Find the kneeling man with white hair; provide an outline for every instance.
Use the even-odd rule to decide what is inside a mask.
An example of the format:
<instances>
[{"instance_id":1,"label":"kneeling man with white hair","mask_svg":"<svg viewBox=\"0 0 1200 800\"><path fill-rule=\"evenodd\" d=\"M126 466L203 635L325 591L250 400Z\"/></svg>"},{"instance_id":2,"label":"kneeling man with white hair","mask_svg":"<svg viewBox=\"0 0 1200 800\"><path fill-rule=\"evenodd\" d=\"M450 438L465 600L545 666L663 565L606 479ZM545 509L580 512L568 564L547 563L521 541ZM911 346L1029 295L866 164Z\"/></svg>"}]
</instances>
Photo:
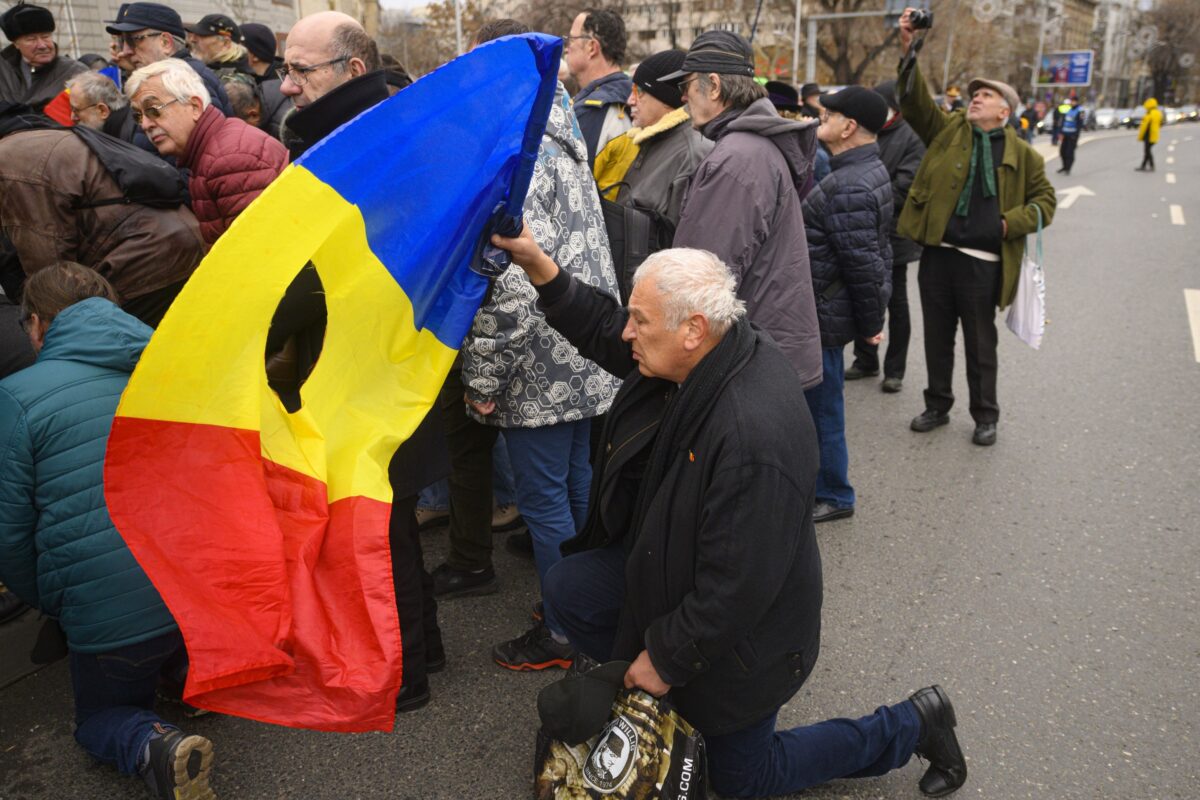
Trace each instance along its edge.
<instances>
[{"instance_id":1,"label":"kneeling man with white hair","mask_svg":"<svg viewBox=\"0 0 1200 800\"><path fill-rule=\"evenodd\" d=\"M802 687L818 656L822 594L821 563L814 532L813 509L819 449L798 373L770 337L749 323L731 271L710 252L676 248L652 255L637 271L628 307L561 271L537 246L527 230L518 239L494 238L530 276L548 321L585 355L625 381L606 418L594 469L587 521L576 537L563 544L564 558L548 572L543 589L547 624L565 632L574 648L596 660L630 660L624 683L669 700L706 738L712 788L724 796L751 797L787 794L837 778L876 776L904 765L915 752L931 762L920 788L932 797L951 793L966 781L966 765L954 733L955 713L944 691L935 685L860 719L838 719L786 731L774 730L778 710Z\"/></svg>"}]
</instances>

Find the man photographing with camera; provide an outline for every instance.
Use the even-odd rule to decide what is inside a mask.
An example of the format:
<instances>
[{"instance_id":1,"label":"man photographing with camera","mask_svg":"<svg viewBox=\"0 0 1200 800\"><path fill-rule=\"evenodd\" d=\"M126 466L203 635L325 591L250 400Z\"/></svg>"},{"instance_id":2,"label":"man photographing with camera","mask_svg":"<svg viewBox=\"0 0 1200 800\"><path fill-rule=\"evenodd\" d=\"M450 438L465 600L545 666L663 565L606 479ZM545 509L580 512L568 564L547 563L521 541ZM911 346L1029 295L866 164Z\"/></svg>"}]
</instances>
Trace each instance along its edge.
<instances>
[{"instance_id":1,"label":"man photographing with camera","mask_svg":"<svg viewBox=\"0 0 1200 800\"><path fill-rule=\"evenodd\" d=\"M1039 208L1043 225L1050 224L1056 206L1055 191L1046 178L1043 159L1007 123L1020 101L1013 87L1001 82L976 77L968 86L969 106L948 114L937 106L916 63L922 40L915 31L932 23L929 13L908 7L898 23L904 53L899 65L897 92L903 117L928 147L899 218L896 234L924 245L918 276L924 326L928 385L924 393L925 410L911 421L911 430L924 433L948 423L953 400L952 383L955 338L960 319L963 327L971 414L975 423L973 442L984 447L996 443L999 409L997 398L997 336L995 308L1008 306L1014 299L1027 234L1037 232Z\"/></svg>"}]
</instances>

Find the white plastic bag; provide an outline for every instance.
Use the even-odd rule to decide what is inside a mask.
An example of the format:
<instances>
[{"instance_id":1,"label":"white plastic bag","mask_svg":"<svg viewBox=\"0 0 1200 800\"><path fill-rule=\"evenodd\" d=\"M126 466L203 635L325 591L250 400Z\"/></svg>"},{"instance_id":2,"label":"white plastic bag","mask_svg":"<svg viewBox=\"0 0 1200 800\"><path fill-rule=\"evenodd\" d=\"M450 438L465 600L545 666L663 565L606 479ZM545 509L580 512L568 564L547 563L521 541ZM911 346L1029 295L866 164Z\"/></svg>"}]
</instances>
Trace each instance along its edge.
<instances>
[{"instance_id":1,"label":"white plastic bag","mask_svg":"<svg viewBox=\"0 0 1200 800\"><path fill-rule=\"evenodd\" d=\"M1046 320L1045 287L1043 270L1042 233L1042 217L1040 207L1034 204L1038 218L1037 236L1035 253L1031 254L1028 242L1023 257L1015 296L1008 313L1006 321L1007 327L1023 341L1034 349L1039 349L1044 334Z\"/></svg>"}]
</instances>

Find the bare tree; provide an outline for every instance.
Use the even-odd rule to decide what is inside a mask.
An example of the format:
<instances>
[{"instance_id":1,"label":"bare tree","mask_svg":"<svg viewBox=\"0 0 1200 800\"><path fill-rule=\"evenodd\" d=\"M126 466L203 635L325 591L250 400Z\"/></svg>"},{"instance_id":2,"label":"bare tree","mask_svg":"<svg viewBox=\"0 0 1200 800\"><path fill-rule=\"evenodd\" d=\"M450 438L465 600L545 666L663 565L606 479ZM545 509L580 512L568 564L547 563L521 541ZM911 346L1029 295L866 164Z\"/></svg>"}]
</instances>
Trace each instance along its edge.
<instances>
[{"instance_id":1,"label":"bare tree","mask_svg":"<svg viewBox=\"0 0 1200 800\"><path fill-rule=\"evenodd\" d=\"M1179 85L1200 54L1200 4L1193 0L1161 0L1147 15L1147 21L1157 29L1158 38L1146 54L1146 61L1152 76L1155 96L1160 102L1173 104L1180 101Z\"/></svg>"}]
</instances>

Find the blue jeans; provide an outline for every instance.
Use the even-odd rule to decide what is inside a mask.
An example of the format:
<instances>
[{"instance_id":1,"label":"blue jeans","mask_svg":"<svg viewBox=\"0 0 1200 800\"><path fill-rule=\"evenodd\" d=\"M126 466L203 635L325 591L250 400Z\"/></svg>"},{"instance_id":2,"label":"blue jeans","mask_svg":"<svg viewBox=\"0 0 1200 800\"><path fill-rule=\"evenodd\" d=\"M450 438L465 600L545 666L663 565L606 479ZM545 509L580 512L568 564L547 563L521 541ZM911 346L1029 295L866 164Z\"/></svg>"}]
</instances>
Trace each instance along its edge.
<instances>
[{"instance_id":1,"label":"blue jeans","mask_svg":"<svg viewBox=\"0 0 1200 800\"><path fill-rule=\"evenodd\" d=\"M165 672L176 677L186 669L186 653L181 635L178 631L104 653L70 653L70 667L75 704L76 740L94 759L116 766L122 774L137 775L142 753L156 724L167 730L177 729L156 715L153 710L160 674Z\"/></svg>"},{"instance_id":2,"label":"blue jeans","mask_svg":"<svg viewBox=\"0 0 1200 800\"><path fill-rule=\"evenodd\" d=\"M709 760L709 772L712 788L721 795L732 797L763 797L789 794L836 779L879 776L905 765L913 754L920 735L920 717L911 702L905 701L892 706L881 706L873 714L857 719L833 719L807 726L780 731L775 730L777 713L740 731L705 738Z\"/></svg>"},{"instance_id":3,"label":"blue jeans","mask_svg":"<svg viewBox=\"0 0 1200 800\"><path fill-rule=\"evenodd\" d=\"M590 550L563 558L549 570L543 583L544 618L548 627L565 635L574 648L601 663L611 660L620 609L624 600L626 552L620 544L608 547Z\"/></svg>"},{"instance_id":4,"label":"blue jeans","mask_svg":"<svg viewBox=\"0 0 1200 800\"><path fill-rule=\"evenodd\" d=\"M511 465L504 434L499 434L493 449L493 495L498 506L505 506L515 504L515 491ZM419 508L446 512L449 508L449 488L447 479L443 478L419 492L418 504Z\"/></svg>"},{"instance_id":5,"label":"blue jeans","mask_svg":"<svg viewBox=\"0 0 1200 800\"><path fill-rule=\"evenodd\" d=\"M804 392L815 426L819 443L820 463L816 483L816 501L827 503L837 508L853 508L855 504L855 492L848 479L848 453L845 435L844 374L843 348L822 348L823 362L823 378L819 385Z\"/></svg>"},{"instance_id":6,"label":"blue jeans","mask_svg":"<svg viewBox=\"0 0 1200 800\"><path fill-rule=\"evenodd\" d=\"M723 796L754 797L787 794L839 778L877 776L904 765L912 755L920 735L919 715L907 700L857 720L835 719L786 731L775 731L777 713L740 731L706 738L711 786ZM564 557L549 571L543 589L546 624L564 633L574 648L600 662L611 660L619 612L624 601L626 553L620 544Z\"/></svg>"},{"instance_id":7,"label":"blue jeans","mask_svg":"<svg viewBox=\"0 0 1200 800\"><path fill-rule=\"evenodd\" d=\"M534 428L513 428L504 430L516 485L517 505L533 540L534 554L540 585L544 582L547 571L561 559L560 545L573 536L585 520L591 475L590 456L590 419Z\"/></svg>"}]
</instances>

